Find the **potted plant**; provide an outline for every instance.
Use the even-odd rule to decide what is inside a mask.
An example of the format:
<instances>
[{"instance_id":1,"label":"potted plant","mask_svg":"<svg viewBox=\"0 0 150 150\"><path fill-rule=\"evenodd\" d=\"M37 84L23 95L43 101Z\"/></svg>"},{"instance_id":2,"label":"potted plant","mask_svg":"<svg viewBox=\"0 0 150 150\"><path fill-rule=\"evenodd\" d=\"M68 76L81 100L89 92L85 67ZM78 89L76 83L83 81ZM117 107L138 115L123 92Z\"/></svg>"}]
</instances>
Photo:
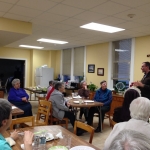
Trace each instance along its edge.
<instances>
[{"instance_id":1,"label":"potted plant","mask_svg":"<svg viewBox=\"0 0 150 150\"><path fill-rule=\"evenodd\" d=\"M89 99L93 100L95 93L96 89L98 88L95 84L91 83L88 85L88 88L90 91Z\"/></svg>"},{"instance_id":2,"label":"potted plant","mask_svg":"<svg viewBox=\"0 0 150 150\"><path fill-rule=\"evenodd\" d=\"M92 83L91 82L88 86L88 88L89 90L94 92L98 87L94 84Z\"/></svg>"}]
</instances>

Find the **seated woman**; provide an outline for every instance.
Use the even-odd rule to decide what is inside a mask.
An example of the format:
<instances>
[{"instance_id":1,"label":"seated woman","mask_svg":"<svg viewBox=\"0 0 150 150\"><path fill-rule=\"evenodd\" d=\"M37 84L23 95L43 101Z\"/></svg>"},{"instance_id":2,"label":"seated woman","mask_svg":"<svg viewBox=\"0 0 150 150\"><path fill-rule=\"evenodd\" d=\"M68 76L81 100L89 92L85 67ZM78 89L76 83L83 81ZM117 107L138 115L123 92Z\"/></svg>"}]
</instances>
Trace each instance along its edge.
<instances>
[{"instance_id":1,"label":"seated woman","mask_svg":"<svg viewBox=\"0 0 150 150\"><path fill-rule=\"evenodd\" d=\"M46 100L49 100L50 97L52 92L53 92L55 88L54 88L56 83L58 82L54 81L53 82L51 86L52 87L49 91L46 97Z\"/></svg>"},{"instance_id":2,"label":"seated woman","mask_svg":"<svg viewBox=\"0 0 150 150\"><path fill-rule=\"evenodd\" d=\"M12 82L12 86L14 87L10 89L8 97L8 101L24 111L24 114L22 115L17 116L20 117L32 116L32 107L29 101L28 102L29 97L27 93L26 94L25 90L20 88L20 81L19 79L15 79Z\"/></svg>"},{"instance_id":3,"label":"seated woman","mask_svg":"<svg viewBox=\"0 0 150 150\"><path fill-rule=\"evenodd\" d=\"M90 92L87 88L87 84L83 79L83 82L82 80L80 84L82 88L78 90L78 96L79 94L82 98L86 98L86 100L89 96ZM89 109L87 108L80 108L79 120L80 119L82 119L82 115L84 114L86 122L88 118L88 113Z\"/></svg>"},{"instance_id":4,"label":"seated woman","mask_svg":"<svg viewBox=\"0 0 150 150\"><path fill-rule=\"evenodd\" d=\"M135 99L131 102L129 109L130 111L131 119L128 121L122 122L115 124L114 128L113 129L107 138L104 144L104 150L108 150L112 148L111 145L111 144L115 139L115 138L118 134L124 130L131 130L136 131L145 135L149 140L150 138L150 125L147 121L150 115L150 100L144 97L139 97ZM122 150L122 148L116 148L116 150ZM135 143L133 140L132 143L136 144ZM142 149L140 150L145 150L147 149ZM141 149L139 147L138 146L138 149ZM124 137L124 141L126 140ZM121 143L122 145L125 143ZM133 150L132 147L130 150L132 149ZM130 143L126 144L127 145ZM144 145L146 144L145 142Z\"/></svg>"},{"instance_id":5,"label":"seated woman","mask_svg":"<svg viewBox=\"0 0 150 150\"><path fill-rule=\"evenodd\" d=\"M12 132L9 138L5 139L3 135L10 126L11 125L12 117L12 107L10 103L6 100L4 99L0 99L0 149L3 150L12 150L12 148L10 146L11 143L14 143L15 145L15 139L16 141L19 136L18 137L18 132L16 131ZM25 131L24 134L24 141L25 149L28 150L32 150L33 133L29 131Z\"/></svg>"},{"instance_id":6,"label":"seated woman","mask_svg":"<svg viewBox=\"0 0 150 150\"><path fill-rule=\"evenodd\" d=\"M125 92L124 97L124 101L122 106L120 107L118 107L114 110L113 121L118 122L116 123L127 121L131 119L130 114L129 107L131 102L138 97L140 97L140 91L139 89L135 87L130 87L132 88L128 88Z\"/></svg>"},{"instance_id":7,"label":"seated woman","mask_svg":"<svg viewBox=\"0 0 150 150\"><path fill-rule=\"evenodd\" d=\"M69 106L70 108L70 103L66 101L62 93L65 91L65 88L62 82L58 82L55 86L55 90L52 93L49 99L49 101L53 102L52 103L53 115L54 117L60 119L58 120L62 120L65 117L69 119L71 124L73 125L71 126L74 126L75 116L73 112L71 110L70 112Z\"/></svg>"}]
</instances>

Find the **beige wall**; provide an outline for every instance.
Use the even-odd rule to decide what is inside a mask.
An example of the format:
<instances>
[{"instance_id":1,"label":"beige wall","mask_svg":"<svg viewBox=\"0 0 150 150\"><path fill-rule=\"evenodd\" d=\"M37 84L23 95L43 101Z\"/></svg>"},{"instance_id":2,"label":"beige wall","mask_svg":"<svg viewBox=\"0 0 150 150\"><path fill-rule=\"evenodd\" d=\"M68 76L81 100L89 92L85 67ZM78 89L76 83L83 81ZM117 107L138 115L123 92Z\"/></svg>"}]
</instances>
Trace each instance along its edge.
<instances>
[{"instance_id":1,"label":"beige wall","mask_svg":"<svg viewBox=\"0 0 150 150\"><path fill-rule=\"evenodd\" d=\"M134 63L134 81L141 80L142 76L143 78L143 72L142 74L141 68L142 62L149 61L150 63L150 57L147 57L147 54L150 54L150 36L143 36L145 37L141 37L135 38L135 56L134 60L135 58Z\"/></svg>"},{"instance_id":2,"label":"beige wall","mask_svg":"<svg viewBox=\"0 0 150 150\"><path fill-rule=\"evenodd\" d=\"M109 43L104 43L100 44L92 45L86 47L87 50L86 55L86 74L85 74L88 85L91 82L95 84L99 87L100 85L100 81L105 80L107 80L108 74L108 55ZM88 64L95 64L95 73L88 73ZM97 68L104 68L104 76L98 76L97 73Z\"/></svg>"},{"instance_id":3,"label":"beige wall","mask_svg":"<svg viewBox=\"0 0 150 150\"><path fill-rule=\"evenodd\" d=\"M54 68L54 78L57 78L58 74L60 74L60 69L61 51L59 50L51 50L47 51L41 50L33 50L21 49L13 48L1 47L0 50L0 58L17 59L26 60L27 64L26 68L26 86L34 86L35 82L34 78L35 68L36 68L42 65L47 64L49 68L50 67ZM99 86L99 82L102 80L107 80L108 76L108 64L109 60L108 59L108 55L109 43L101 43L103 44L99 44L91 45L86 47L87 50L86 55L86 71L85 75L88 85L90 81ZM147 54L150 54L150 49L149 51L150 45L150 36L147 36L143 37L135 38L135 47L134 68L134 81L139 80L141 79L143 75L140 69L141 67L141 63L145 61L150 61L150 57L147 57ZM88 73L88 64L95 64L95 73ZM97 68L104 68L104 76L97 76Z\"/></svg>"},{"instance_id":4,"label":"beige wall","mask_svg":"<svg viewBox=\"0 0 150 150\"><path fill-rule=\"evenodd\" d=\"M45 64L47 64L49 68L50 67L54 68L54 78L56 78L59 73L60 75L60 54L61 54L59 50L54 50L56 51L50 50L49 51L43 50L33 50L23 49L11 48L1 47L0 50L0 58L16 59L25 60L26 60L26 87L33 86L35 86L35 70L36 68L41 66Z\"/></svg>"}]
</instances>

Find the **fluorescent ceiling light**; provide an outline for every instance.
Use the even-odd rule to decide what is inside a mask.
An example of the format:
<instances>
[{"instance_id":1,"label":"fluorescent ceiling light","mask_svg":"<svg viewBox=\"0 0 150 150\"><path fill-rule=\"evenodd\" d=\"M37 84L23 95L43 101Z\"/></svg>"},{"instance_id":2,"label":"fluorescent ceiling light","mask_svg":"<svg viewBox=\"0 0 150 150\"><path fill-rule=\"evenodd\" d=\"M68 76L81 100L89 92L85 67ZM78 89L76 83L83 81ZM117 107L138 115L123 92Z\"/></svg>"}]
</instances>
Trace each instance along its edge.
<instances>
[{"instance_id":1,"label":"fluorescent ceiling light","mask_svg":"<svg viewBox=\"0 0 150 150\"><path fill-rule=\"evenodd\" d=\"M125 30L125 29L114 27L106 25L96 23L93 22L86 24L82 26L79 27L93 30L105 32L112 33L121 31Z\"/></svg>"},{"instance_id":2,"label":"fluorescent ceiling light","mask_svg":"<svg viewBox=\"0 0 150 150\"><path fill-rule=\"evenodd\" d=\"M44 47L33 46L27 45L19 45L19 47L32 48L39 49L43 49Z\"/></svg>"},{"instance_id":3,"label":"fluorescent ceiling light","mask_svg":"<svg viewBox=\"0 0 150 150\"><path fill-rule=\"evenodd\" d=\"M69 42L63 41L62 41L50 39L40 38L42 39L38 39L37 41L50 43L61 44L65 44Z\"/></svg>"},{"instance_id":4,"label":"fluorescent ceiling light","mask_svg":"<svg viewBox=\"0 0 150 150\"><path fill-rule=\"evenodd\" d=\"M119 52L123 52L128 51L130 50L125 50L119 49L115 49L115 51Z\"/></svg>"}]
</instances>

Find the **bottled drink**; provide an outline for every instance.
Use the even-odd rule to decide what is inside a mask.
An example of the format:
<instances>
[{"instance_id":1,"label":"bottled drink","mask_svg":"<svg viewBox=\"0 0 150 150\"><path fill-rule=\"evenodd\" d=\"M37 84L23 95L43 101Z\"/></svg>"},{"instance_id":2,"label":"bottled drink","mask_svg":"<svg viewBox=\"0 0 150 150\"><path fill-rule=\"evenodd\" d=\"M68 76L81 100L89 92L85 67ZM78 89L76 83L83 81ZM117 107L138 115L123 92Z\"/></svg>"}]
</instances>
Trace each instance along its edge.
<instances>
[{"instance_id":1,"label":"bottled drink","mask_svg":"<svg viewBox=\"0 0 150 150\"><path fill-rule=\"evenodd\" d=\"M43 132L40 138L40 150L46 150L46 139L45 132Z\"/></svg>"},{"instance_id":2,"label":"bottled drink","mask_svg":"<svg viewBox=\"0 0 150 150\"><path fill-rule=\"evenodd\" d=\"M39 150L40 142L40 136L34 136L34 145L33 150Z\"/></svg>"}]
</instances>

